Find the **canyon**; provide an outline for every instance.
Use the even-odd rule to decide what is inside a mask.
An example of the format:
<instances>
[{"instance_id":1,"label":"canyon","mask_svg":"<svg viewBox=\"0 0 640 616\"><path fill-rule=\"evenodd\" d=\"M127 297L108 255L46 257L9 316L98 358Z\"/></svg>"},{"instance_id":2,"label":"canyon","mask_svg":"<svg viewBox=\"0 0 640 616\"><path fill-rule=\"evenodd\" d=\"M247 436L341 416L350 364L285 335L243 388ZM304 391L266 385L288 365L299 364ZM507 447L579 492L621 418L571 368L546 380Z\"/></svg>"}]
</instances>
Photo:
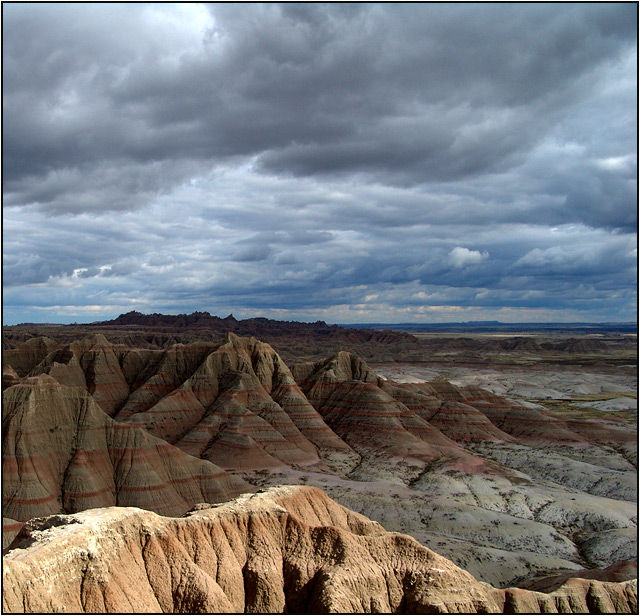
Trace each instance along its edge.
<instances>
[{"instance_id":1,"label":"canyon","mask_svg":"<svg viewBox=\"0 0 640 616\"><path fill-rule=\"evenodd\" d=\"M294 325L257 319L249 323L202 314L173 316L128 314L115 321L84 326L4 328L3 337L3 542L4 606L6 611L311 611L330 612L399 611L637 611L637 354L632 336L586 336L542 340L528 336L421 336L402 332L345 329L320 323ZM59 570L65 581L54 585L46 571ZM114 574L121 566L131 573L125 579ZM241 333L263 333L266 341Z\"/></svg>"}]
</instances>

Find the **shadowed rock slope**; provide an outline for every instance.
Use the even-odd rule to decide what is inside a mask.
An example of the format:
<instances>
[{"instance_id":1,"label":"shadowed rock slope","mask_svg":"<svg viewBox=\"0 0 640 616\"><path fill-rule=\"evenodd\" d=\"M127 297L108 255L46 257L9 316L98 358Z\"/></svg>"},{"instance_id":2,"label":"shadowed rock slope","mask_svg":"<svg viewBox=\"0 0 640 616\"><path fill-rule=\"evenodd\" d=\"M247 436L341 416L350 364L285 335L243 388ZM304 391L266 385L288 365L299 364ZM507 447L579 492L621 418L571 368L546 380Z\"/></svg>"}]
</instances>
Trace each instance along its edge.
<instances>
[{"instance_id":1,"label":"shadowed rock slope","mask_svg":"<svg viewBox=\"0 0 640 616\"><path fill-rule=\"evenodd\" d=\"M412 410L394 397L400 387L386 391L381 387L382 382L359 357L346 352L341 352L327 360L313 364L294 366L294 373L306 397L331 428L360 454L383 453L387 456L405 459L414 458L427 463L444 457L460 464L482 465L483 461L469 454ZM440 404L436 399L434 406Z\"/></svg>"},{"instance_id":2,"label":"shadowed rock slope","mask_svg":"<svg viewBox=\"0 0 640 616\"><path fill-rule=\"evenodd\" d=\"M221 502L250 489L249 484L209 462L191 457L175 447L131 425L116 423L101 410L91 396L81 388L63 386L48 374L26 379L3 392L2 448L3 516L23 522L32 517L115 505L138 506L166 515L181 515L199 501Z\"/></svg>"},{"instance_id":3,"label":"shadowed rock slope","mask_svg":"<svg viewBox=\"0 0 640 616\"><path fill-rule=\"evenodd\" d=\"M218 508L200 507L179 520L132 508L108 508L67 516L55 516L27 523L3 561L3 608L5 612L216 612L279 613L448 612L469 613L484 612L635 612L637 608L637 582L617 583L571 579L549 594L519 589L494 589L407 536L388 533L379 525L335 503L317 488L279 487L258 495L245 495Z\"/></svg>"},{"instance_id":4,"label":"shadowed rock slope","mask_svg":"<svg viewBox=\"0 0 640 616\"><path fill-rule=\"evenodd\" d=\"M414 384L396 383L380 378L358 357L345 351L321 362L293 365L293 374L310 403L316 408L326 422L338 435L363 456L373 453L395 458L442 465L459 470L510 475L508 469L497 466L465 450L464 446L471 441L513 443L517 441L587 443L584 438L568 429L565 423L478 388L461 389L445 381Z\"/></svg>"}]
</instances>

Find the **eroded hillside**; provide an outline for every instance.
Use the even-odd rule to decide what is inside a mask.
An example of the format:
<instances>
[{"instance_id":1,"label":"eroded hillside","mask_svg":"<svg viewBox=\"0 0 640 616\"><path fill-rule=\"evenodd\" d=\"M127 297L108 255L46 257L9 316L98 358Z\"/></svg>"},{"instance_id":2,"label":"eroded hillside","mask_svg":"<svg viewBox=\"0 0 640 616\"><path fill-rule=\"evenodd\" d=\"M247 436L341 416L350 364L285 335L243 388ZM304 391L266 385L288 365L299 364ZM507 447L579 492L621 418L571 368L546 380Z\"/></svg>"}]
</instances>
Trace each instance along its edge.
<instances>
[{"instance_id":1,"label":"eroded hillside","mask_svg":"<svg viewBox=\"0 0 640 616\"><path fill-rule=\"evenodd\" d=\"M61 345L50 339L31 339L4 355L3 467L6 541L10 540L24 521L36 515L79 511L97 506L134 505L166 515L179 515L199 502L220 502L254 486L304 483L318 486L343 505L381 522L388 530L407 533L486 582L502 587L531 580L534 575L607 567L621 561L636 560L637 478L634 455L636 432L633 422L609 423L583 417L566 420L538 406L496 395L471 383L455 385L438 377L427 382L401 382L379 376L360 358L345 351L323 360L288 366L268 343L229 334L223 341L171 345L160 350L113 344L99 334Z\"/></svg>"}]
</instances>

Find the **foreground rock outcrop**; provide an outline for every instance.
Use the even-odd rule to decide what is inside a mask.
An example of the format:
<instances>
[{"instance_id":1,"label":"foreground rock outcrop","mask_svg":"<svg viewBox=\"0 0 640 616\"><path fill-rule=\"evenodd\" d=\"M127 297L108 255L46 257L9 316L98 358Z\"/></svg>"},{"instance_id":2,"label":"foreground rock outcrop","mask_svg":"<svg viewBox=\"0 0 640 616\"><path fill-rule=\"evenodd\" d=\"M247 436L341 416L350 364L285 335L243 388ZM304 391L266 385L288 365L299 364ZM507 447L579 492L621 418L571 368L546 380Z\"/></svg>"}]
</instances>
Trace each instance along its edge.
<instances>
[{"instance_id":1,"label":"foreground rock outcrop","mask_svg":"<svg viewBox=\"0 0 640 616\"><path fill-rule=\"evenodd\" d=\"M12 612L280 612L392 612L396 613L557 612L637 612L637 582L615 583L571 578L550 594L518 589L500 590L480 581L408 536L388 533L378 524L335 503L317 488L278 487L261 494L244 495L220 507L202 505L182 518L166 518L134 508L108 508L29 521L14 541L3 562L3 612Z\"/></svg>"}]
</instances>

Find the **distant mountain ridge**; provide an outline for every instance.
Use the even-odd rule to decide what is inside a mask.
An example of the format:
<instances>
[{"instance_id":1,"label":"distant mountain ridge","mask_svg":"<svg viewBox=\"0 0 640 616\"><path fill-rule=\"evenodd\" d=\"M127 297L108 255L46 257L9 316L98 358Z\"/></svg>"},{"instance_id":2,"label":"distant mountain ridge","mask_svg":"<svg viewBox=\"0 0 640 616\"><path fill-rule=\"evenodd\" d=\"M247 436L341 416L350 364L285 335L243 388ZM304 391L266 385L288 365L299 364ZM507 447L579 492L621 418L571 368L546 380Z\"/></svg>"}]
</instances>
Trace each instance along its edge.
<instances>
[{"instance_id":1,"label":"distant mountain ridge","mask_svg":"<svg viewBox=\"0 0 640 616\"><path fill-rule=\"evenodd\" d=\"M323 320L309 322L278 320L261 317L237 320L232 313L225 317L214 316L207 311L196 311L190 314L183 313L175 315L159 313L145 314L135 310L121 314L114 319L81 324L42 323L26 322L4 327L81 327L128 326L182 328L211 328L243 334L245 330L265 329L272 333L288 333L292 331L300 331L315 332L347 330L388 330L396 332L413 331L519 332L526 331L564 331L571 330L589 332L617 332L632 333L637 332L637 322L630 321L618 322L518 322L510 323L493 320L440 322L436 323L422 322L399 322L341 323L329 325Z\"/></svg>"},{"instance_id":2,"label":"distant mountain ridge","mask_svg":"<svg viewBox=\"0 0 640 616\"><path fill-rule=\"evenodd\" d=\"M230 332L240 336L252 336L260 339L273 340L292 337L300 340L330 342L341 344L393 344L414 347L419 343L411 334L398 331L355 328L348 328L337 325L329 325L324 321L308 322L274 320L262 317L239 320L231 314L223 318L212 315L208 312L195 312L190 314L168 315L157 313L148 315L135 311L120 315L114 320L91 323L87 327L120 329L134 326L156 332L167 332L176 333L185 332L223 336Z\"/></svg>"},{"instance_id":3,"label":"distant mountain ridge","mask_svg":"<svg viewBox=\"0 0 640 616\"><path fill-rule=\"evenodd\" d=\"M198 341L221 343L228 333L256 338L269 343L286 359L315 360L346 350L371 361L423 361L434 356L465 351L467 361L479 355L508 352L581 354L602 353L610 355L620 348L633 346L635 342L628 334L636 332L636 324L552 324L481 322L438 324L365 324L344 326L319 320L314 322L282 321L261 317L238 320L231 314L225 317L216 316L204 311L175 315L129 311L114 319L85 324L47 325L27 324L3 327L2 349L9 352L32 338L44 336L58 344L68 344L77 339L96 333L103 334L111 343L143 348L160 349L181 343L188 344ZM484 332L502 333L506 335L479 339L472 335ZM610 361L628 363L627 357ZM434 337L420 335L433 331ZM595 334L594 340L581 340ZM556 337L563 334L568 336L563 340Z\"/></svg>"},{"instance_id":4,"label":"distant mountain ridge","mask_svg":"<svg viewBox=\"0 0 640 616\"><path fill-rule=\"evenodd\" d=\"M112 320L94 322L89 325L96 326L112 326L135 325L150 327L166 326L171 328L180 327L216 327L221 326L226 331L242 328L251 328L260 327L274 329L298 329L315 331L321 329L337 330L342 328L336 325L329 326L326 322L320 320L313 323L308 323L293 321L281 321L260 317L242 320L238 320L231 314L223 318L213 315L206 311L196 311L190 314L182 314L174 315L158 313L146 314L136 311L131 311L120 315Z\"/></svg>"}]
</instances>

